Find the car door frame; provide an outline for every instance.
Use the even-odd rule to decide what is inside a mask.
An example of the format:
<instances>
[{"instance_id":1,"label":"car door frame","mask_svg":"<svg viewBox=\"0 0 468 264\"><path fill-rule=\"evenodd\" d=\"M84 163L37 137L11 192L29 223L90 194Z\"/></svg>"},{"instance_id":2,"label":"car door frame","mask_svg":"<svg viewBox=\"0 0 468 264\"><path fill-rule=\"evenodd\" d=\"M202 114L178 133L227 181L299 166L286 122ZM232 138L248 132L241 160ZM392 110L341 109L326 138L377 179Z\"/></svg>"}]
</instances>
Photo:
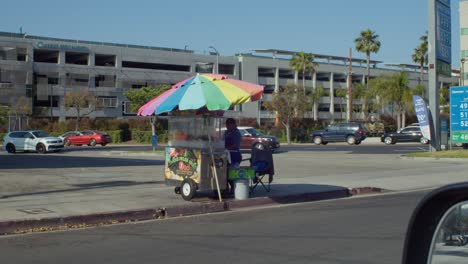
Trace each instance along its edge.
<instances>
[{"instance_id":1,"label":"car door frame","mask_svg":"<svg viewBox=\"0 0 468 264\"><path fill-rule=\"evenodd\" d=\"M36 145L38 141L38 138L31 132L27 132L24 136L24 145L25 143L24 149L27 150L36 150Z\"/></svg>"},{"instance_id":2,"label":"car door frame","mask_svg":"<svg viewBox=\"0 0 468 264\"><path fill-rule=\"evenodd\" d=\"M22 151L26 150L25 147L25 135L29 132L23 131L17 131L19 132L14 132L10 133L10 142L14 145L16 150L18 151ZM18 136L14 135L17 134Z\"/></svg>"},{"instance_id":3,"label":"car door frame","mask_svg":"<svg viewBox=\"0 0 468 264\"><path fill-rule=\"evenodd\" d=\"M335 142L337 137L336 132L338 128L337 124L331 124L324 130L323 137L323 141L328 142Z\"/></svg>"}]
</instances>

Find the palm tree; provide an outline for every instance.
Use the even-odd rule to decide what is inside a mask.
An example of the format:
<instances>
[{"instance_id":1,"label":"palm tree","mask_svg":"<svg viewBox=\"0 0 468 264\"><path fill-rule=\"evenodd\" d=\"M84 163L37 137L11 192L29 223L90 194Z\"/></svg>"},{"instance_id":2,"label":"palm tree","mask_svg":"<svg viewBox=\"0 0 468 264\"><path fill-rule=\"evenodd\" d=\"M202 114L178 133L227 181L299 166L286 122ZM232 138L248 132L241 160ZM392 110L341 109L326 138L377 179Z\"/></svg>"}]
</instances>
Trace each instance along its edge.
<instances>
[{"instance_id":1,"label":"palm tree","mask_svg":"<svg viewBox=\"0 0 468 264\"><path fill-rule=\"evenodd\" d=\"M309 72L313 73L319 65L314 61L314 56L310 53L306 53L302 51L300 52L295 54L292 58L289 63L290 67L296 72L298 72L302 73L302 82L303 92L305 96L305 79L306 73L310 73Z\"/></svg>"},{"instance_id":2,"label":"palm tree","mask_svg":"<svg viewBox=\"0 0 468 264\"><path fill-rule=\"evenodd\" d=\"M381 98L382 103L388 103L392 105L392 112L397 115L397 125L398 129L402 127L403 121L405 118L407 107L409 106L412 99L411 98L409 87L408 73L404 72L400 72L392 75L383 76L373 84L373 89L376 89L375 93Z\"/></svg>"},{"instance_id":3,"label":"palm tree","mask_svg":"<svg viewBox=\"0 0 468 264\"><path fill-rule=\"evenodd\" d=\"M428 61L428 41L427 32L425 33L427 34L420 37L421 43L417 46L419 47L415 48L414 53L412 57L413 62L418 63L420 66L420 77L418 81L418 84L422 84L421 83L423 79L424 71L424 66L427 65Z\"/></svg>"},{"instance_id":4,"label":"palm tree","mask_svg":"<svg viewBox=\"0 0 468 264\"><path fill-rule=\"evenodd\" d=\"M367 68L366 69L366 83L367 85L369 81L370 69L370 54L372 53L376 53L380 50L381 43L378 39L379 37L375 32L370 29L365 30L360 32L360 37L356 38L355 41L356 49L358 52L365 53L366 55Z\"/></svg>"}]
</instances>

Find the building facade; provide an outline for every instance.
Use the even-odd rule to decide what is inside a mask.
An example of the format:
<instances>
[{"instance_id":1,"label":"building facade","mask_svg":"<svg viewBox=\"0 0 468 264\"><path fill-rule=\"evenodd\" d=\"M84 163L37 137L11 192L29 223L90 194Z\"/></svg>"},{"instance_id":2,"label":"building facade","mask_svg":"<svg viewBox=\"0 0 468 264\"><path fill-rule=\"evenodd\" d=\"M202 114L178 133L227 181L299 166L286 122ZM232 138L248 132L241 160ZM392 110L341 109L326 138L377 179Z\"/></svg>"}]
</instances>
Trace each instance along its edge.
<instances>
[{"instance_id":1,"label":"building facade","mask_svg":"<svg viewBox=\"0 0 468 264\"><path fill-rule=\"evenodd\" d=\"M74 109L67 109L64 102L67 92L85 90L91 92L97 99L98 107L90 109L89 117L112 117L123 118L134 115L129 109L129 104L123 93L127 91L145 86L161 84L174 84L197 73L205 73L218 72L229 77L265 85L265 97L259 102L248 103L226 112L228 116L257 118L259 124L264 119L272 119L272 114L263 108L263 102L271 100L273 91L278 91L283 85L300 81L303 77L291 69L288 62L295 52L278 50L255 50L231 56L220 56L217 52L206 54L197 54L190 50L96 42L53 38L5 32L0 32L0 105L14 105L20 97L28 98L35 116L64 119L75 116ZM321 120L336 120L345 119L346 98L336 96L336 89L348 89L349 79L354 83L364 83L365 61L360 59L352 59L352 72L349 71L349 58L314 54L319 65L316 72L306 76L306 86L314 87L323 86L326 95L320 99L315 116ZM384 74L395 73L403 70L408 72L411 84L415 84L419 77L419 67L410 65L386 65L378 61L372 61L371 78ZM441 86L450 86L457 78L442 78L439 79ZM352 105L360 105L359 101L355 101ZM357 113L354 119L362 118ZM308 113L312 118L314 113Z\"/></svg>"}]
</instances>

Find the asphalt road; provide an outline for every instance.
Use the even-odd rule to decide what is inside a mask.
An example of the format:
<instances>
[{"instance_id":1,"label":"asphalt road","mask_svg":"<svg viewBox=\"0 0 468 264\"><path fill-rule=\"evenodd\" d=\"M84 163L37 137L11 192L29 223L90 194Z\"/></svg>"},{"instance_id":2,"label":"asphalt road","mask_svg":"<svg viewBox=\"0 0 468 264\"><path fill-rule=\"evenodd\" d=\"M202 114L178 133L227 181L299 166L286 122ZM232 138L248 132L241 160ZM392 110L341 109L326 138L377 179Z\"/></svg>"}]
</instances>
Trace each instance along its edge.
<instances>
[{"instance_id":1,"label":"asphalt road","mask_svg":"<svg viewBox=\"0 0 468 264\"><path fill-rule=\"evenodd\" d=\"M339 151L346 151L358 154L386 154L390 153L401 154L411 152L421 152L429 150L429 145L423 145L419 143L401 143L393 145L385 145L384 143L378 144L373 144L349 145L345 143L331 143L327 145L318 145L305 143L307 144L295 144L289 145L283 144L278 152L299 151L308 151L312 152L317 151L323 152L324 151L328 152ZM123 145L125 144L115 145L110 144L104 147L100 146L91 147L87 146L75 146L67 147L62 151L67 152L78 152L89 151L93 152L98 151L98 152L121 151L151 151L153 147L142 145ZM158 146L156 150L164 150L164 146ZM250 151L244 149L242 152L246 153Z\"/></svg>"},{"instance_id":2,"label":"asphalt road","mask_svg":"<svg viewBox=\"0 0 468 264\"><path fill-rule=\"evenodd\" d=\"M425 192L414 192L368 197L245 210L225 213L121 225L54 233L39 233L6 237L0 237L0 254L4 263L114 263L298 263L380 263L400 263L407 224L414 208Z\"/></svg>"}]
</instances>

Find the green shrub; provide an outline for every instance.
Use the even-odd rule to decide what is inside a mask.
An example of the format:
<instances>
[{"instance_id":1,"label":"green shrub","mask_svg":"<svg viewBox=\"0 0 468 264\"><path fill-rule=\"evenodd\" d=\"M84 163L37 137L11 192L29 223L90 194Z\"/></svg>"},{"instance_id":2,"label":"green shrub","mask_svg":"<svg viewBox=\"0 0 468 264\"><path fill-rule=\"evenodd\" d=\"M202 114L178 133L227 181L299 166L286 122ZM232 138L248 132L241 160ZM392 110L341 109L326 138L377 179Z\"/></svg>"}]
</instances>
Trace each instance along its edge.
<instances>
[{"instance_id":1,"label":"green shrub","mask_svg":"<svg viewBox=\"0 0 468 264\"><path fill-rule=\"evenodd\" d=\"M140 143L151 144L152 136L152 131L148 131L132 130L131 132L132 138L135 142ZM159 133L161 134L157 134L158 140L158 144L166 144L168 139L168 136L166 131L164 132Z\"/></svg>"},{"instance_id":2,"label":"green shrub","mask_svg":"<svg viewBox=\"0 0 468 264\"><path fill-rule=\"evenodd\" d=\"M112 138L112 143L121 143L122 141L121 135L121 131L119 130L113 130L105 132Z\"/></svg>"},{"instance_id":3,"label":"green shrub","mask_svg":"<svg viewBox=\"0 0 468 264\"><path fill-rule=\"evenodd\" d=\"M132 130L131 134L134 141L138 143L147 143L151 144L152 132L150 131L144 131L136 130Z\"/></svg>"},{"instance_id":4,"label":"green shrub","mask_svg":"<svg viewBox=\"0 0 468 264\"><path fill-rule=\"evenodd\" d=\"M125 142L131 140L132 136L131 134L131 130L129 128L129 124L127 123L121 123L118 126L119 131L120 129L120 135L122 142Z\"/></svg>"}]
</instances>

